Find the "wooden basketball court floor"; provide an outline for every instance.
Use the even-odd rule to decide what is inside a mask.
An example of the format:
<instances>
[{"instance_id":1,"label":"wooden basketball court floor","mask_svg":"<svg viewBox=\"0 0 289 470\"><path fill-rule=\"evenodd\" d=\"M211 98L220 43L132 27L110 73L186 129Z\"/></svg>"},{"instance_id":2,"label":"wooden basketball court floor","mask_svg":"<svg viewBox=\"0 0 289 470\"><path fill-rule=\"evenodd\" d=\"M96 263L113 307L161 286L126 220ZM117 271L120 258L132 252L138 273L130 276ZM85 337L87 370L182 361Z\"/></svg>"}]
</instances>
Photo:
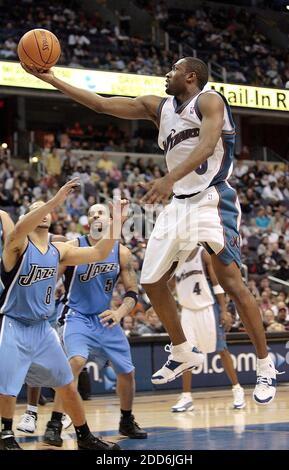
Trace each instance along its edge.
<instances>
[{"instance_id":1,"label":"wooden basketball court floor","mask_svg":"<svg viewBox=\"0 0 289 470\"><path fill-rule=\"evenodd\" d=\"M233 410L231 390L226 390L194 392L195 410L190 412L182 413L173 413L169 410L176 401L178 394L138 394L135 400L134 413L137 422L148 431L148 440L132 440L118 435L119 408L118 399L114 396L94 398L84 403L88 422L95 435L104 437L119 444L125 450L217 450L226 449L244 450L255 449L271 449L280 450L289 449L289 384L278 386L278 391L275 401L267 406L261 407L255 404L252 399L252 389L246 389L246 408L242 410ZM50 416L53 404L49 403L43 407L39 407L39 414L37 431L33 434L27 434L17 431L15 433L20 444L24 449L35 450L49 449L42 442L45 425ZM64 444L61 449L53 447L54 450L71 450L76 449L74 428L72 426L62 433ZM25 408L25 404L18 404L14 424L14 429Z\"/></svg>"}]
</instances>

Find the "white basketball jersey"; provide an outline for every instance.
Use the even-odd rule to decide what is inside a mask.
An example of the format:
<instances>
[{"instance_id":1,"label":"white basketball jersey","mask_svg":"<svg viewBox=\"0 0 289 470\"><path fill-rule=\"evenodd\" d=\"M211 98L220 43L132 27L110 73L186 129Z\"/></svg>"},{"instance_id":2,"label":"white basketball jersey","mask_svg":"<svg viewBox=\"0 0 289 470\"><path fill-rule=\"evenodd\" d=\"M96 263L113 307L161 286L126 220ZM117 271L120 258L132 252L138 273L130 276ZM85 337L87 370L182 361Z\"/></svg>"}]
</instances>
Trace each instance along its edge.
<instances>
[{"instance_id":1,"label":"white basketball jersey","mask_svg":"<svg viewBox=\"0 0 289 470\"><path fill-rule=\"evenodd\" d=\"M176 288L178 300L181 305L191 310L197 311L205 308L215 303L215 299L210 287L202 258L203 247L199 247L197 252L193 259L185 262L176 272L175 279L176 277Z\"/></svg>"},{"instance_id":2,"label":"white basketball jersey","mask_svg":"<svg viewBox=\"0 0 289 470\"><path fill-rule=\"evenodd\" d=\"M163 100L160 105L160 120L158 142L159 146L164 150L168 169L170 171L185 160L197 145L199 141L199 134L202 120L202 116L198 106L198 98L203 93L217 94L224 102L224 110L223 131L213 153L199 168L182 178L174 184L173 190L176 195L186 195L202 191L213 185L228 179L232 171L232 166L234 153L235 133L235 128L230 109L225 97L213 90L209 90L201 92L178 107L175 97L169 97Z\"/></svg>"}]
</instances>

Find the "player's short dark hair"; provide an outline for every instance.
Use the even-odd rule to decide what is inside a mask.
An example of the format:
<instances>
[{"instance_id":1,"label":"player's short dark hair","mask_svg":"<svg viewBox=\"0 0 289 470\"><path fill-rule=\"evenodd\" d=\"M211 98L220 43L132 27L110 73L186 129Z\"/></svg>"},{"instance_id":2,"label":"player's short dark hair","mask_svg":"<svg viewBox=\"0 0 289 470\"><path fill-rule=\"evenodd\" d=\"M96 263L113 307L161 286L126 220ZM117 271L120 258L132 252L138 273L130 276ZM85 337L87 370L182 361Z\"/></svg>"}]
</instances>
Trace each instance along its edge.
<instances>
[{"instance_id":1,"label":"player's short dark hair","mask_svg":"<svg viewBox=\"0 0 289 470\"><path fill-rule=\"evenodd\" d=\"M186 63L186 66L187 72L195 72L198 81L198 85L201 90L202 90L208 81L208 68L206 64L201 60L193 57L185 57L184 59Z\"/></svg>"}]
</instances>

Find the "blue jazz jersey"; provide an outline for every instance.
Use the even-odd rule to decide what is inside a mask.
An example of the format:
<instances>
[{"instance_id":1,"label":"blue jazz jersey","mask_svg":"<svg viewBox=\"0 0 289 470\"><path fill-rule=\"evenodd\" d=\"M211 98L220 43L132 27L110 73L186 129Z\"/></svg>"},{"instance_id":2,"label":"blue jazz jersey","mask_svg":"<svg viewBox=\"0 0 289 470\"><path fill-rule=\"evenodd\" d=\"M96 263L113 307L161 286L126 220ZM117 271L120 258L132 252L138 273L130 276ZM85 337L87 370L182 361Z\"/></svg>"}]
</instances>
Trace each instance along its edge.
<instances>
[{"instance_id":1,"label":"blue jazz jersey","mask_svg":"<svg viewBox=\"0 0 289 470\"><path fill-rule=\"evenodd\" d=\"M3 286L1 278L1 264L3 249L3 226L1 216L0 217L0 296L3 291Z\"/></svg>"},{"instance_id":2,"label":"blue jazz jersey","mask_svg":"<svg viewBox=\"0 0 289 470\"><path fill-rule=\"evenodd\" d=\"M105 260L91 264L80 265L73 267L67 267L64 276L65 295L60 313L60 324L64 318L66 313L70 309L85 315L98 315L110 307L113 289L118 279L120 271L119 250L119 242L117 241L109 255ZM89 238L85 235L78 238L79 247L90 247Z\"/></svg>"},{"instance_id":3,"label":"blue jazz jersey","mask_svg":"<svg viewBox=\"0 0 289 470\"><path fill-rule=\"evenodd\" d=\"M2 258L3 246L3 228L1 216L0 217L0 262Z\"/></svg>"},{"instance_id":4,"label":"blue jazz jersey","mask_svg":"<svg viewBox=\"0 0 289 470\"><path fill-rule=\"evenodd\" d=\"M44 254L29 240L26 249L14 267L10 272L5 272L2 261L1 264L1 276L4 289L0 298L0 313L29 324L33 324L47 319L53 314L55 301L54 298L59 262L59 251L49 242L47 250Z\"/></svg>"}]
</instances>

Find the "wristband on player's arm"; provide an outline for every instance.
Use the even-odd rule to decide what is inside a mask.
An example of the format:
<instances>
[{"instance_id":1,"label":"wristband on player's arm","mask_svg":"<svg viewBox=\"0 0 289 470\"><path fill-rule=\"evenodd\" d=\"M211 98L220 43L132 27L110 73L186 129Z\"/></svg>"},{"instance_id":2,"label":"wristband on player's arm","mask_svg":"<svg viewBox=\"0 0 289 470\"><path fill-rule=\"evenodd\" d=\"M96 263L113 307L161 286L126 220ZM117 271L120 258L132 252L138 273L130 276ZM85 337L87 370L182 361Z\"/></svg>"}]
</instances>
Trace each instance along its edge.
<instances>
[{"instance_id":1,"label":"wristband on player's arm","mask_svg":"<svg viewBox=\"0 0 289 470\"><path fill-rule=\"evenodd\" d=\"M137 304L138 300L138 294L134 291L128 291L124 294L123 299L125 299L127 297L131 298L135 301L135 305Z\"/></svg>"},{"instance_id":2,"label":"wristband on player's arm","mask_svg":"<svg viewBox=\"0 0 289 470\"><path fill-rule=\"evenodd\" d=\"M225 293L222 287L218 284L218 285L213 286L213 291L215 295L223 294Z\"/></svg>"}]
</instances>

